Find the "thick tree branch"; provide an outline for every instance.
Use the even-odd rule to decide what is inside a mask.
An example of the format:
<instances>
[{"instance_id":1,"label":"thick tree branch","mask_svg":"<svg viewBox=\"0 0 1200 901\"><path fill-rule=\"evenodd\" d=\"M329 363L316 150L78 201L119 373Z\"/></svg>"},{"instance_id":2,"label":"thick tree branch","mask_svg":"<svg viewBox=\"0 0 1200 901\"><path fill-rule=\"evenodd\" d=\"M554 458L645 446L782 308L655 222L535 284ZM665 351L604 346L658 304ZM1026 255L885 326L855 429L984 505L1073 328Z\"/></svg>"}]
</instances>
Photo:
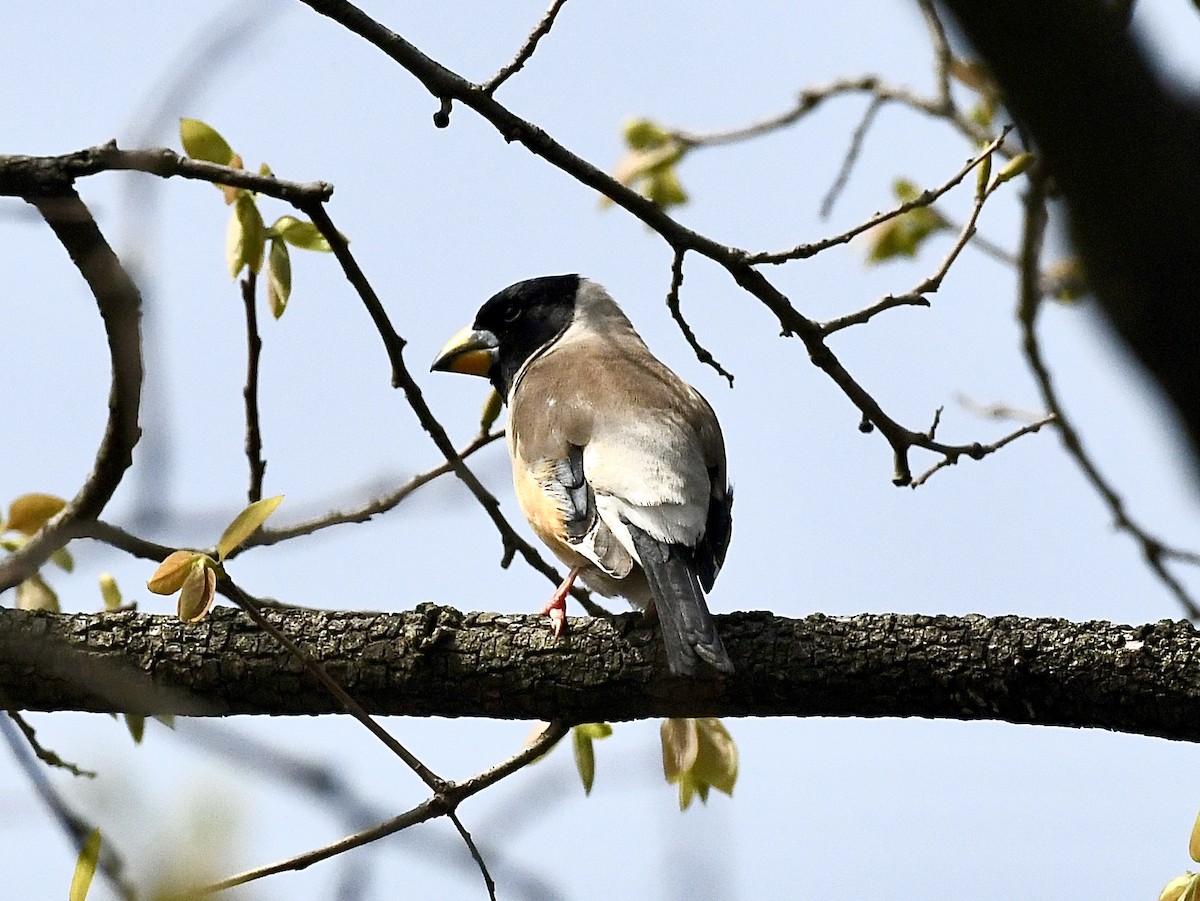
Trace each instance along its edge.
<instances>
[{"instance_id":1,"label":"thick tree branch","mask_svg":"<svg viewBox=\"0 0 1200 901\"><path fill-rule=\"evenodd\" d=\"M728 679L680 680L666 673L660 639L638 614L574 621L569 641L555 645L540 617L460 612L426 604L409 613L267 611L263 614L312 654L371 714L535 719L583 722L669 716L912 716L1098 728L1200 742L1200 632L1182 621L1136 627L1046 619L929 616L889 614L836 618L818 615L795 621L755 611L719 617L722 635L738 670ZM141 613L57 615L0 609L0 689L16 709L114 711L200 715L253 714L294 715L337 712L341 707L286 650L239 613L222 607L198 625Z\"/></svg>"},{"instance_id":2,"label":"thick tree branch","mask_svg":"<svg viewBox=\"0 0 1200 901\"><path fill-rule=\"evenodd\" d=\"M140 324L141 298L138 289L103 236L89 210L72 187L59 184L23 195L41 214L79 270L96 299L106 334L111 360L111 380L106 427L90 474L73 499L23 546L0 564L0 593L34 574L55 550L66 544L76 523L99 517L132 462L132 452L141 435L138 420L143 379Z\"/></svg>"}]
</instances>

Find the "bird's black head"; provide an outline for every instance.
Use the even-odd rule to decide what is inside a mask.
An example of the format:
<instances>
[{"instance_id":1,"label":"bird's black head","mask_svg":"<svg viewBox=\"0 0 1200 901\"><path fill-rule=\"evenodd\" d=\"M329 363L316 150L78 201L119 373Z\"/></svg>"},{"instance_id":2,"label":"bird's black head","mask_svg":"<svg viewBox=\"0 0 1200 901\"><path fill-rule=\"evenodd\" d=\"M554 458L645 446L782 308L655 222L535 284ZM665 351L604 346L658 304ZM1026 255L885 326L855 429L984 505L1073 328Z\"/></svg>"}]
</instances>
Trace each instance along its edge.
<instances>
[{"instance_id":1,"label":"bird's black head","mask_svg":"<svg viewBox=\"0 0 1200 901\"><path fill-rule=\"evenodd\" d=\"M432 368L436 370L454 371L487 376L502 397L506 398L519 370L530 357L565 331L574 317L577 291L582 280L577 274L536 278L516 283L496 294L481 307L472 325L454 336L442 350Z\"/></svg>"},{"instance_id":2,"label":"bird's black head","mask_svg":"<svg viewBox=\"0 0 1200 901\"><path fill-rule=\"evenodd\" d=\"M487 375L502 397L506 397L519 370L531 356L566 330L574 315L576 293L581 279L574 274L542 277L519 282L494 295L479 311L474 322L474 329L490 331L498 340L498 353L495 368Z\"/></svg>"}]
</instances>

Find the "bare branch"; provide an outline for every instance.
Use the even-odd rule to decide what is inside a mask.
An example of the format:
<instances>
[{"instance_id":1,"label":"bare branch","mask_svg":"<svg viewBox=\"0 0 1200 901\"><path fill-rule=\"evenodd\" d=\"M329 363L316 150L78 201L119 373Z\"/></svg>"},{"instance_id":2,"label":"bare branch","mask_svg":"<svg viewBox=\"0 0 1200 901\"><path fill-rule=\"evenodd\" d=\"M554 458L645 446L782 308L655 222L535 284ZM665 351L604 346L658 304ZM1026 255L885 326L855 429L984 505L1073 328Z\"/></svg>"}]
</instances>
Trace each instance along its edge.
<instances>
[{"instance_id":1,"label":"bare branch","mask_svg":"<svg viewBox=\"0 0 1200 901\"><path fill-rule=\"evenodd\" d=\"M35 730L20 713L14 710L4 711L22 734L36 758L48 766L54 768L62 769L77 777L93 778L97 775L95 771L82 769L75 764L63 759L60 755L42 745L37 738Z\"/></svg>"},{"instance_id":2,"label":"bare branch","mask_svg":"<svg viewBox=\"0 0 1200 901\"><path fill-rule=\"evenodd\" d=\"M1057 417L1052 414L1035 421L1024 425L993 443L985 445L976 444L955 449L920 476L912 481L911 487L915 489L924 484L933 474L942 469L957 464L964 454L976 460L995 452L1010 443L1025 435L1038 432L1042 427L1058 422ZM928 434L932 441L934 428ZM935 417L935 429L937 423Z\"/></svg>"},{"instance_id":3,"label":"bare branch","mask_svg":"<svg viewBox=\"0 0 1200 901\"><path fill-rule=\"evenodd\" d=\"M751 264L779 264L793 260L806 259L835 246L848 243L854 238L888 221L920 207L929 206L957 185L985 159L989 157L1001 147L1012 127L1006 127L1000 134L969 160L949 179L938 187L924 191L917 197L883 213L879 213L862 223L838 235L794 247L783 251L765 253L747 254L744 261Z\"/></svg>"},{"instance_id":4,"label":"bare branch","mask_svg":"<svg viewBox=\"0 0 1200 901\"><path fill-rule=\"evenodd\" d=\"M0 155L0 195L26 197L60 190L77 179L106 171L135 170L165 178L176 176L247 189L297 205L307 202L329 200L334 188L325 182L298 183L245 170L190 159L167 148L121 151L113 140L105 144L62 156L42 157Z\"/></svg>"},{"instance_id":5,"label":"bare branch","mask_svg":"<svg viewBox=\"0 0 1200 901\"><path fill-rule=\"evenodd\" d=\"M498 87L523 67L533 55L540 40L549 33L560 11L566 0L553 0L552 4L532 31L512 61L488 81L481 86L481 90L488 95L494 94Z\"/></svg>"},{"instance_id":6,"label":"bare branch","mask_svg":"<svg viewBox=\"0 0 1200 901\"><path fill-rule=\"evenodd\" d=\"M266 462L263 458L258 399L258 376L262 342L257 323L256 298L257 274L250 269L240 284L245 317L247 345L247 371L246 384L243 390L246 426L245 449L249 467L248 502L253 503L262 498Z\"/></svg>"},{"instance_id":7,"label":"bare branch","mask_svg":"<svg viewBox=\"0 0 1200 901\"><path fill-rule=\"evenodd\" d=\"M861 120L855 129L838 173L822 201L819 213L823 220L831 214L833 206L848 182L850 174L859 157L866 134L869 130L884 102L878 97L874 97L868 105Z\"/></svg>"},{"instance_id":8,"label":"bare branch","mask_svg":"<svg viewBox=\"0 0 1200 901\"><path fill-rule=\"evenodd\" d=\"M676 250L672 265L672 279L667 298L667 305L675 321L700 362L710 366L720 375L726 379L730 387L733 388L734 376L723 367L707 349L700 345L693 331L682 314L680 307L680 290L683 280L683 262L686 251Z\"/></svg>"},{"instance_id":9,"label":"bare branch","mask_svg":"<svg viewBox=\"0 0 1200 901\"><path fill-rule=\"evenodd\" d=\"M0 716L0 731L23 770L41 799L77 851L82 850L84 843L95 827L72 809L40 768L31 751L24 745L17 729L7 717ZM102 844L98 864L99 870L117 896L126 901L137 901L137 891L124 875L124 859L113 847L112 842L107 836Z\"/></svg>"},{"instance_id":10,"label":"bare branch","mask_svg":"<svg viewBox=\"0 0 1200 901\"><path fill-rule=\"evenodd\" d=\"M177 896L178 900L211 894L282 872L301 870L311 865L394 834L407 828L443 815L451 815L460 803L540 758L570 731L564 724L551 724L529 745L505 761L461 783L447 785L445 789L408 811L392 819L323 847L274 864L245 872L213 884L192 889ZM489 891L495 886L489 883Z\"/></svg>"},{"instance_id":11,"label":"bare branch","mask_svg":"<svg viewBox=\"0 0 1200 901\"><path fill-rule=\"evenodd\" d=\"M140 437L138 419L143 379L140 326L141 298L137 288L106 241L84 203L72 188L60 188L52 195L31 195L26 199L36 207L75 263L96 299L105 328L111 363L111 384L106 427L90 474L73 499L23 546L0 563L0 593L32 575L55 550L65 545L76 522L98 518L132 463L132 452Z\"/></svg>"}]
</instances>

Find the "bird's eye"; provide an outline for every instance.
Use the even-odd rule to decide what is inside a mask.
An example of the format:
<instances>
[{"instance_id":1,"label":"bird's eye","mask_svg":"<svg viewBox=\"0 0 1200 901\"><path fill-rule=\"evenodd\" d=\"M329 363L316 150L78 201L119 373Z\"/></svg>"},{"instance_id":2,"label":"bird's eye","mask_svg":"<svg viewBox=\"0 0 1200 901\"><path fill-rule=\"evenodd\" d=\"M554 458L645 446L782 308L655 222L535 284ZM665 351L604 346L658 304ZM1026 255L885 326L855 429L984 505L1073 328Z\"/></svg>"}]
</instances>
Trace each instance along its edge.
<instances>
[{"instance_id":1,"label":"bird's eye","mask_svg":"<svg viewBox=\"0 0 1200 901\"><path fill-rule=\"evenodd\" d=\"M506 323L513 323L520 319L523 311L517 306L506 311L503 317Z\"/></svg>"}]
</instances>

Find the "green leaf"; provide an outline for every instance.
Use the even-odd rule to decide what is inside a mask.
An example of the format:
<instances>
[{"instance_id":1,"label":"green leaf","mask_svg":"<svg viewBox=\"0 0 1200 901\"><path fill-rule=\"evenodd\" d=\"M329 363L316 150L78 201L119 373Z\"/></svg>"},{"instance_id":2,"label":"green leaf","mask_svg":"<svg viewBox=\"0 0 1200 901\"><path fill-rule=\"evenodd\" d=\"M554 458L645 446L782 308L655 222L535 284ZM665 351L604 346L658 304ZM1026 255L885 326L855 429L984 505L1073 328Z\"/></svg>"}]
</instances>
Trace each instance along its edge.
<instances>
[{"instance_id":1,"label":"green leaf","mask_svg":"<svg viewBox=\"0 0 1200 901\"><path fill-rule=\"evenodd\" d=\"M686 202L687 196L682 187L675 169L676 165L685 156L686 148L672 140L664 144L643 149L632 150L619 161L613 173L614 180L637 190L660 206L677 205Z\"/></svg>"},{"instance_id":2,"label":"green leaf","mask_svg":"<svg viewBox=\"0 0 1200 901\"><path fill-rule=\"evenodd\" d=\"M627 146L632 150L644 150L659 147L672 141L670 134L660 126L648 119L641 118L628 121L624 126L623 135Z\"/></svg>"},{"instance_id":3,"label":"green leaf","mask_svg":"<svg viewBox=\"0 0 1200 901\"><path fill-rule=\"evenodd\" d=\"M934 210L929 207L916 207L872 229L867 263L877 263L903 256L915 257L924 241L931 235L946 228L945 220Z\"/></svg>"},{"instance_id":4,"label":"green leaf","mask_svg":"<svg viewBox=\"0 0 1200 901\"><path fill-rule=\"evenodd\" d=\"M283 495L260 500L250 504L238 514L225 530L217 546L218 560L222 562L230 552L241 544L256 531L257 531L283 500Z\"/></svg>"},{"instance_id":5,"label":"green leaf","mask_svg":"<svg viewBox=\"0 0 1200 901\"><path fill-rule=\"evenodd\" d=\"M481 411L480 424L480 433L488 433L502 411L504 402L501 395L493 388L489 393Z\"/></svg>"},{"instance_id":6,"label":"green leaf","mask_svg":"<svg viewBox=\"0 0 1200 901\"><path fill-rule=\"evenodd\" d=\"M689 719L672 718L664 721L660 727L664 772L667 782L678 786L680 810L687 810L696 794L706 803L711 787L731 795L737 778L738 766L737 750L732 738L720 720L715 718Z\"/></svg>"},{"instance_id":7,"label":"green leaf","mask_svg":"<svg viewBox=\"0 0 1200 901\"><path fill-rule=\"evenodd\" d=\"M54 550L49 557L50 561L64 571L69 573L74 571L74 562L73 557L65 547L61 547Z\"/></svg>"},{"instance_id":8,"label":"green leaf","mask_svg":"<svg viewBox=\"0 0 1200 901\"><path fill-rule=\"evenodd\" d=\"M286 308L291 293L291 270L289 252L283 239L271 239L268 256L267 281L267 292L268 306L275 319L279 319Z\"/></svg>"},{"instance_id":9,"label":"green leaf","mask_svg":"<svg viewBox=\"0 0 1200 901\"><path fill-rule=\"evenodd\" d=\"M234 155L230 146L218 132L206 123L196 119L180 118L180 134L183 147L187 155L191 158L226 166L230 165Z\"/></svg>"},{"instance_id":10,"label":"green leaf","mask_svg":"<svg viewBox=\"0 0 1200 901\"><path fill-rule=\"evenodd\" d=\"M135 743L140 745L143 741L145 728L146 717L143 715L126 713L124 716L126 726Z\"/></svg>"},{"instance_id":11,"label":"green leaf","mask_svg":"<svg viewBox=\"0 0 1200 901\"><path fill-rule=\"evenodd\" d=\"M681 184L674 166L657 170L646 178L641 192L650 200L661 208L685 204L688 200L688 196Z\"/></svg>"},{"instance_id":12,"label":"green leaf","mask_svg":"<svg viewBox=\"0 0 1200 901\"><path fill-rule=\"evenodd\" d=\"M4 526L4 531L16 531L26 535L31 535L38 531L46 522L61 511L67 504L66 500L53 495L42 493L28 493L17 498L11 503L7 521Z\"/></svg>"},{"instance_id":13,"label":"green leaf","mask_svg":"<svg viewBox=\"0 0 1200 901\"><path fill-rule=\"evenodd\" d=\"M994 187L1004 183L1016 177L1029 169L1035 160L1034 154L1027 152L1023 152L1014 157L1005 164L996 175Z\"/></svg>"},{"instance_id":14,"label":"green leaf","mask_svg":"<svg viewBox=\"0 0 1200 901\"><path fill-rule=\"evenodd\" d=\"M271 233L280 237L289 244L303 250L322 252L331 252L332 249L327 240L315 224L289 216L281 216L270 228Z\"/></svg>"},{"instance_id":15,"label":"green leaf","mask_svg":"<svg viewBox=\"0 0 1200 901\"><path fill-rule=\"evenodd\" d=\"M916 201L921 195L921 190L911 181L902 177L898 177L893 182L893 195L902 203L911 203Z\"/></svg>"},{"instance_id":16,"label":"green leaf","mask_svg":"<svg viewBox=\"0 0 1200 901\"><path fill-rule=\"evenodd\" d=\"M99 829L93 829L84 842L79 854L69 890L69 901L85 901L97 868L101 845L101 835Z\"/></svg>"},{"instance_id":17,"label":"green leaf","mask_svg":"<svg viewBox=\"0 0 1200 901\"><path fill-rule=\"evenodd\" d=\"M215 598L216 573L211 565L211 559L201 555L200 559L195 560L188 571L180 592L177 610L180 619L189 623L196 622L203 618L211 607Z\"/></svg>"},{"instance_id":18,"label":"green leaf","mask_svg":"<svg viewBox=\"0 0 1200 901\"><path fill-rule=\"evenodd\" d=\"M147 583L148 590L159 595L169 595L173 594L181 589L193 565L201 558L206 556L198 552L187 550L177 550L168 556L160 565Z\"/></svg>"},{"instance_id":19,"label":"green leaf","mask_svg":"<svg viewBox=\"0 0 1200 901\"><path fill-rule=\"evenodd\" d=\"M254 197L246 191L238 195L232 211L227 229L226 248L226 257L231 277L236 279L243 268L247 268L255 274L261 270L266 240L265 227Z\"/></svg>"},{"instance_id":20,"label":"green leaf","mask_svg":"<svg viewBox=\"0 0 1200 901\"><path fill-rule=\"evenodd\" d=\"M28 610L32 611L36 610L59 613L61 609L57 595L39 575L33 575L18 584L16 594L16 609Z\"/></svg>"},{"instance_id":21,"label":"green leaf","mask_svg":"<svg viewBox=\"0 0 1200 901\"><path fill-rule=\"evenodd\" d=\"M589 795L593 786L595 771L594 740L605 738L612 734L612 727L606 723L580 724L572 728L575 762L585 790L585 795Z\"/></svg>"},{"instance_id":22,"label":"green leaf","mask_svg":"<svg viewBox=\"0 0 1200 901\"><path fill-rule=\"evenodd\" d=\"M99 582L100 590L106 611L112 611L118 609L122 604L122 595L114 577L110 573L104 572L99 577Z\"/></svg>"}]
</instances>

